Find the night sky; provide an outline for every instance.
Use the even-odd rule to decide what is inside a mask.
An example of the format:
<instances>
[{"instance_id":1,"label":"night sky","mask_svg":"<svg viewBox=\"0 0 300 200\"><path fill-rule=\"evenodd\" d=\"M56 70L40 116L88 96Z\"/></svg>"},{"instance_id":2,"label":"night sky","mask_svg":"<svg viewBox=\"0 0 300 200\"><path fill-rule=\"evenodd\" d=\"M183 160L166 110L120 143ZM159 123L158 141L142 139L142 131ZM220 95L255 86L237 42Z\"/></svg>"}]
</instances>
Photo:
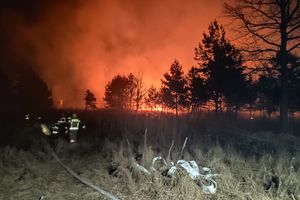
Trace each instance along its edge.
<instances>
[{"instance_id":1,"label":"night sky","mask_svg":"<svg viewBox=\"0 0 300 200\"><path fill-rule=\"evenodd\" d=\"M222 10L223 0L154 0L148 1L132 0L7 0L2 0L0 4L1 13L0 24L1 59L0 66L12 68L22 65L32 66L35 70L46 82L53 92L54 100L56 104L63 98L65 106L82 107L85 90L89 89L96 94L99 106L103 105L102 101L105 85L116 74L136 73L140 72L144 74L145 87L152 85L159 86L160 80L176 57L183 66L185 71L195 64L194 58L194 49L202 38L202 33L207 30L209 23L216 19L222 23Z\"/></svg>"}]
</instances>

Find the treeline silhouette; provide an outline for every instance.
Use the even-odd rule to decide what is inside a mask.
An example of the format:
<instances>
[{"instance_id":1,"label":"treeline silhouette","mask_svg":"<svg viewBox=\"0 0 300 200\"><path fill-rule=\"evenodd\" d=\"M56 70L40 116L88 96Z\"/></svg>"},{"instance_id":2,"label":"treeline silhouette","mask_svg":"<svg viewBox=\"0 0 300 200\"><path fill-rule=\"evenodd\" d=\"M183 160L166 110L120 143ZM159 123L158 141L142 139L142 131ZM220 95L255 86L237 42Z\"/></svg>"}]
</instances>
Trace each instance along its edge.
<instances>
[{"instance_id":1,"label":"treeline silhouette","mask_svg":"<svg viewBox=\"0 0 300 200\"><path fill-rule=\"evenodd\" d=\"M26 146L30 146L31 137L36 137L32 141L36 141L38 137L42 136L38 128L38 123L40 123L49 117L49 114L53 112L53 106L52 93L45 82L35 73L31 67L25 67L21 64L16 67L6 68L0 68L0 89L1 93L0 102L0 108L1 112L0 119L1 128L0 141L0 146L5 145L14 145L22 147ZM29 120L24 120L26 116Z\"/></svg>"},{"instance_id":2,"label":"treeline silhouette","mask_svg":"<svg viewBox=\"0 0 300 200\"><path fill-rule=\"evenodd\" d=\"M238 49L232 42L227 39L224 28L215 20L209 26L207 32L203 33L203 38L196 47L194 54L195 66L191 66L185 74L179 60L175 59L166 73L161 77L161 86L145 88L143 84L143 74L116 75L105 87L104 99L106 107L116 109L137 111L145 107L151 110L171 111L177 114L181 112L196 113L205 110L212 109L217 113L221 112L236 113L243 109L249 110L250 114L255 110L261 111L262 115L269 116L273 113L279 113L282 132L288 132L289 116L300 110L300 62L299 58L300 38L300 22L299 17L300 3L295 0L289 1L255 0L251 1L243 0L233 0L232 2L225 4L225 15L238 23L236 31L244 45L239 45ZM29 67L20 66L13 69L4 69L2 66L7 65L3 63L0 68L0 88L1 92L0 107L4 114L1 118L18 113L44 113L53 108L52 92L41 78ZM85 104L85 109L97 109L96 97L91 90L87 90L84 98ZM1 52L5 53L1 47Z\"/></svg>"},{"instance_id":3,"label":"treeline silhouette","mask_svg":"<svg viewBox=\"0 0 300 200\"><path fill-rule=\"evenodd\" d=\"M281 130L288 133L289 119L289 112L293 107L297 107L297 100L293 99L298 97L295 86L299 84L299 58L295 55L299 54L300 42L300 19L299 21L300 5L299 0L282 0L278 1L268 0L260 1L262 0L234 0L224 4L224 12L225 16L232 20L234 27L234 33L238 34L241 45L241 50L247 54L247 60L255 61L258 65L251 71L258 72L263 72L267 74L266 76L276 79L273 86L279 85L280 95L280 118Z\"/></svg>"},{"instance_id":4,"label":"treeline silhouette","mask_svg":"<svg viewBox=\"0 0 300 200\"><path fill-rule=\"evenodd\" d=\"M10 114L14 115L18 113L29 113L38 115L50 111L53 107L52 92L47 85L31 67L22 67L17 68L13 70L4 70L2 67L0 70L0 88L1 92L0 105L0 109L6 113L5 115L2 115L2 117L6 117Z\"/></svg>"},{"instance_id":5,"label":"treeline silhouette","mask_svg":"<svg viewBox=\"0 0 300 200\"><path fill-rule=\"evenodd\" d=\"M137 110L141 109L141 97L143 97L143 102L146 107L151 110L174 111L177 115L179 111L191 113L206 109L212 108L217 113L223 111L230 113L236 113L243 108L249 110L251 117L253 110L259 110L264 116L268 116L280 110L282 91L282 85L278 71L278 57L274 57L261 64L265 66L261 66L253 69L252 71L241 50L235 47L226 37L224 28L215 20L208 26L208 33L204 33L202 40L195 49L195 54L194 58L198 66L192 66L185 75L180 62L176 59L171 65L169 71L164 74L161 80L161 85L158 89L153 86L146 90L142 88L142 79L130 73L128 76L124 75L118 75L108 82L105 88L105 94L104 99L107 107L111 108L133 110ZM300 110L300 69L296 66L298 59L295 55L289 54L288 62L291 69L288 74L288 89L289 95L288 110L291 117L294 113ZM253 71L256 69L260 69L264 67L268 68L268 70L263 70ZM148 92L141 95L141 90Z\"/></svg>"},{"instance_id":6,"label":"treeline silhouette","mask_svg":"<svg viewBox=\"0 0 300 200\"><path fill-rule=\"evenodd\" d=\"M203 38L196 50L195 59L199 65L190 71L198 76L196 71L199 71L200 85L203 85L202 94L205 94L206 87L208 99L213 102L216 112L225 105L228 110L233 110L237 111L239 107L249 103L249 110L254 105L260 109L270 113L279 110L281 128L282 132L288 132L289 126L289 115L299 110L299 72L300 64L298 55L300 47L300 22L299 18L300 8L300 4L298 0L283 0L279 1L267 0L233 0L224 4L224 16L232 20L234 28L233 33L238 35L237 39L240 43L240 49L236 49L229 41L225 39L225 30L215 22L210 25L208 34L203 33ZM178 106L184 107L182 91L178 90L181 84L171 87L174 89L178 86L175 92L170 90L168 82L170 82L168 74L162 82L162 86L159 90L162 101L167 107L178 110ZM249 61L253 62L253 66L247 66ZM189 97L193 99L197 96L195 93ZM192 89L189 89L188 93L196 92ZM171 103L167 99L173 99ZM206 102L204 97L203 102Z\"/></svg>"}]
</instances>

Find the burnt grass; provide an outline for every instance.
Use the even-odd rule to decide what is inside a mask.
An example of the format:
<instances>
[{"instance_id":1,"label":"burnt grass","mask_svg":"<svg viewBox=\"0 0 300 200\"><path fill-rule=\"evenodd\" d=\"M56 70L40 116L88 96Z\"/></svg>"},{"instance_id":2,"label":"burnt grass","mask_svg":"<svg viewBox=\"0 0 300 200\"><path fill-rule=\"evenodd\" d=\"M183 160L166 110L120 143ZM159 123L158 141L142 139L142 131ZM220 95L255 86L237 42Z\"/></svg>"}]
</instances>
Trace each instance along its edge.
<instances>
[{"instance_id":1,"label":"burnt grass","mask_svg":"<svg viewBox=\"0 0 300 200\"><path fill-rule=\"evenodd\" d=\"M62 135L55 137L42 135L39 123L49 124L59 117L62 111L51 113L39 120L33 120L25 121L21 115L1 119L2 127L0 145L0 199L21 199L27 200L38 199L42 196L46 199L105 199L101 194L81 183L61 167L49 152L54 150L62 162L80 176L121 199L248 199L283 199L300 200L300 134L299 130L300 126L297 122L293 122L293 134L285 134L278 132L279 128L277 120L257 119L251 120L229 115L200 114L196 116L181 116L177 117L160 113L130 113L102 110L86 112L76 111L87 128L80 130L78 141L74 146L68 143L66 136ZM131 163L135 162L149 169L154 156L162 156L166 159L172 140L175 144L171 154L171 160L176 161L179 157L181 148L186 136L188 141L180 159L195 160L200 167L208 166L217 174L216 180L218 187L216 194L206 194L184 173L172 180L160 174L155 174L148 176L134 170Z\"/></svg>"}]
</instances>

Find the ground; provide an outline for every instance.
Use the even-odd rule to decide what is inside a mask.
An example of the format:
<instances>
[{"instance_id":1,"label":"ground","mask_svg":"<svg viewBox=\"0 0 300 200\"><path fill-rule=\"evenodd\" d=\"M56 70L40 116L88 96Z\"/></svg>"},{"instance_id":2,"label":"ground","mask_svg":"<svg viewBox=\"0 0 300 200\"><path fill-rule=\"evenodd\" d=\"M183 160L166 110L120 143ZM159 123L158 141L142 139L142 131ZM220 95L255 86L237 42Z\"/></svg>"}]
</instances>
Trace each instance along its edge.
<instances>
[{"instance_id":1,"label":"ground","mask_svg":"<svg viewBox=\"0 0 300 200\"><path fill-rule=\"evenodd\" d=\"M295 136L264 131L258 131L252 132L247 129L241 129L244 125L224 123L215 121L213 126L203 119L201 123L188 119L159 118L159 119L146 117L128 118L110 116L109 118L101 118L101 122L93 124L85 133L88 137L81 136L76 145L70 145L64 137L52 139L44 137L39 137L24 148L16 146L4 146L0 148L0 199L38 200L42 195L45 200L56 200L105 199L102 195L77 180L60 165L51 154L52 149L57 154L63 164L70 168L81 177L88 180L108 192L121 199L135 200L140 199L180 199L184 200L205 199L246 199L252 200L283 199L300 200L300 138ZM166 158L173 139L175 144L170 156L174 162L180 157L180 152L185 137L189 138L180 159L195 160L199 166L212 168L213 172L219 175L215 178L218 186L216 194L206 194L184 172L180 172L176 178L169 178L159 173L154 173L149 176L136 171L132 167L133 161L149 169L154 156L160 155ZM88 133L93 130L93 134Z\"/></svg>"}]
</instances>

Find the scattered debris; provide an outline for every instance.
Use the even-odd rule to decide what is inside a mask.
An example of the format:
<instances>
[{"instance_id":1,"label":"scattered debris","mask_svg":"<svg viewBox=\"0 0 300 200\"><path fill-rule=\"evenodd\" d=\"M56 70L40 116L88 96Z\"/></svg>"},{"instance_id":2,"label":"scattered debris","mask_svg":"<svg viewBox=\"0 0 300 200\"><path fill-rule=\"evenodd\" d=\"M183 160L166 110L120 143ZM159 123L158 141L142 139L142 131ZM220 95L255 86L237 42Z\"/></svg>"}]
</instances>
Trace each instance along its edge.
<instances>
[{"instance_id":1,"label":"scattered debris","mask_svg":"<svg viewBox=\"0 0 300 200\"><path fill-rule=\"evenodd\" d=\"M147 169L136 163L134 163L130 166L136 171L139 171L147 175L151 175L151 174Z\"/></svg>"},{"instance_id":2,"label":"scattered debris","mask_svg":"<svg viewBox=\"0 0 300 200\"><path fill-rule=\"evenodd\" d=\"M216 180L212 179L218 175L213 173L211 169L207 167L204 167L200 169L195 160L190 161L182 160L178 159L176 163L175 163L171 161L170 160L169 165L166 160L160 156L158 156L153 158L152 163L152 164L149 171L144 167L135 162L132 164L132 168L137 171L141 172L148 176L152 174L154 172L159 172L164 176L172 177L176 177L178 173L177 174L178 169L183 169L196 184L201 188L204 193L211 194L215 194L217 189L217 185ZM187 140L187 138L186 138L182 147L179 158L181 158L181 156L185 147ZM168 159L170 159L170 152L174 144L174 142L173 141L171 147L169 151Z\"/></svg>"},{"instance_id":3,"label":"scattered debris","mask_svg":"<svg viewBox=\"0 0 300 200\"><path fill-rule=\"evenodd\" d=\"M153 158L152 165L150 168L150 171L140 165L136 163L133 163L132 166L134 170L141 172L148 176L153 174L149 171L156 172L161 172L162 175L166 176L173 177L177 176L177 172L179 168L184 170L195 183L201 188L204 193L211 194L215 194L217 189L217 184L215 180L212 179L217 176L217 174L213 174L211 169L206 167L201 168L201 173L197 164L194 160L192 161L178 160L175 165L172 161L171 166L166 169L166 173L165 174L165 170L157 169L155 166L158 161L163 161L161 162L165 164L165 167L168 167L167 163L162 157L158 156L158 157Z\"/></svg>"}]
</instances>

